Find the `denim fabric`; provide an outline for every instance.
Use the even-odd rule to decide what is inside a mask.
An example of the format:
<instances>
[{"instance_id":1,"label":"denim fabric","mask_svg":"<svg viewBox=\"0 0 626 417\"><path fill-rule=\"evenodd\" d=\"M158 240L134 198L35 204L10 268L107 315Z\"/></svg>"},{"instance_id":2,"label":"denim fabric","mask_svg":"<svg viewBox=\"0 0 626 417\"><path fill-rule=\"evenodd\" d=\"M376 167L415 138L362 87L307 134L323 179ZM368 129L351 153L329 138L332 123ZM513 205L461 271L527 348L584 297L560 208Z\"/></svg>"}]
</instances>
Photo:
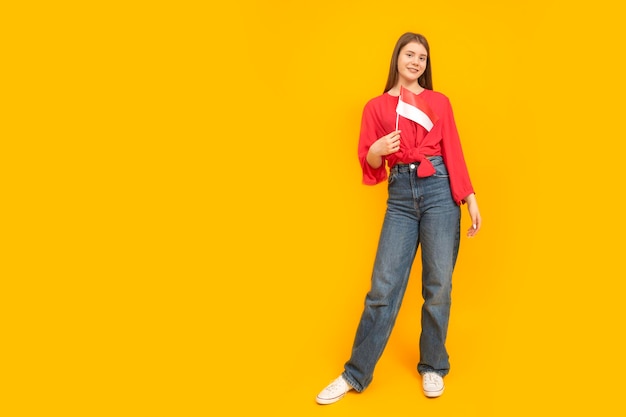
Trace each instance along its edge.
<instances>
[{"instance_id":1,"label":"denim fabric","mask_svg":"<svg viewBox=\"0 0 626 417\"><path fill-rule=\"evenodd\" d=\"M452 200L447 170L441 157L434 157L430 160L436 171L435 175L425 178L418 178L416 173L417 164L397 166L391 170L388 181L388 195L387 208L381 232L371 280L371 287L366 296L364 308L357 330L350 359L346 362L343 377L356 391L361 392L371 383L375 366L383 352L395 323L418 247L421 244L422 270L422 295L424 300L421 313L420 360L417 369L420 374L432 370L444 377L449 371L449 360L445 344L449 320L451 300L452 275L459 248L460 228L460 207Z\"/></svg>"}]
</instances>

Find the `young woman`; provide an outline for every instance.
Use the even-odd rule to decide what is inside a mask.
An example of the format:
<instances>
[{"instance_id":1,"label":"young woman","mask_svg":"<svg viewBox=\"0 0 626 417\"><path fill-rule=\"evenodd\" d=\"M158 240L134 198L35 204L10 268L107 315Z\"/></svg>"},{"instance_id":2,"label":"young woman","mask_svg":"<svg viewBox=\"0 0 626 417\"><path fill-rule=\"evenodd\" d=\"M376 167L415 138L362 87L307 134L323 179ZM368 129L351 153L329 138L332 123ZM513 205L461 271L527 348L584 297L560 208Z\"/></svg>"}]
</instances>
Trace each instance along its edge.
<instances>
[{"instance_id":1,"label":"young woman","mask_svg":"<svg viewBox=\"0 0 626 417\"><path fill-rule=\"evenodd\" d=\"M365 305L357 330L350 359L346 362L343 373L318 394L316 401L320 404L335 403L352 389L361 393L371 383L375 366L383 352L395 322L419 244L421 247L423 304L421 313L420 358L416 369L422 377L423 392L428 397L439 397L444 391L443 377L449 373L449 357L445 346L451 303L451 281L459 247L461 207L466 202L472 225L467 232L468 237L476 236L481 227L481 218L465 161L450 102L443 94L433 91L429 45L425 37L414 33L406 33L399 38L393 51L387 84L383 94L370 100L364 107L358 149L364 184L373 185L387 180L388 192L387 206L371 279L371 287L365 298Z\"/></svg>"}]
</instances>

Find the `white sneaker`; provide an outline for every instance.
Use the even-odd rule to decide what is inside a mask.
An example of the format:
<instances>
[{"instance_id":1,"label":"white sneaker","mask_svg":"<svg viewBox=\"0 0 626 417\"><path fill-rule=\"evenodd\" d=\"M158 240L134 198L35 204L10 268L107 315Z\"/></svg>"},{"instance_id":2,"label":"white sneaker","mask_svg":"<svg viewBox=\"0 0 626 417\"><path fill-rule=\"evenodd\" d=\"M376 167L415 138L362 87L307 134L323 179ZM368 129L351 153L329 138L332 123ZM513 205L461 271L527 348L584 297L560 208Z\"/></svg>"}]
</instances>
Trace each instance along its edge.
<instances>
[{"instance_id":1,"label":"white sneaker","mask_svg":"<svg viewBox=\"0 0 626 417\"><path fill-rule=\"evenodd\" d=\"M438 374L434 372L427 372L422 375L423 380L422 381L424 395L431 398L435 397L439 397L443 393L444 389L444 385L443 378Z\"/></svg>"},{"instance_id":2,"label":"white sneaker","mask_svg":"<svg viewBox=\"0 0 626 417\"><path fill-rule=\"evenodd\" d=\"M339 376L318 394L315 401L319 404L330 404L335 402L343 398L345 394L353 388L344 380L342 376Z\"/></svg>"}]
</instances>

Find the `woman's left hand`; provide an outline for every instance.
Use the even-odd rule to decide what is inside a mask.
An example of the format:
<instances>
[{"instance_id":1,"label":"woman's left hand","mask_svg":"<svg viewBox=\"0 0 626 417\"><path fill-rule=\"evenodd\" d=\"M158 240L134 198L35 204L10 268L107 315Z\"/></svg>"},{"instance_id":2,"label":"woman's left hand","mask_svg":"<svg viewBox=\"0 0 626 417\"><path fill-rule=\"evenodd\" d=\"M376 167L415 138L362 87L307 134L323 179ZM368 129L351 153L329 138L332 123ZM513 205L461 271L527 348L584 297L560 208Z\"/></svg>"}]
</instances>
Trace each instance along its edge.
<instances>
[{"instance_id":1,"label":"woman's left hand","mask_svg":"<svg viewBox=\"0 0 626 417\"><path fill-rule=\"evenodd\" d=\"M472 222L472 226L468 229L467 233L467 237L473 237L480 231L482 221L477 203L474 192L465 198L469 214Z\"/></svg>"}]
</instances>

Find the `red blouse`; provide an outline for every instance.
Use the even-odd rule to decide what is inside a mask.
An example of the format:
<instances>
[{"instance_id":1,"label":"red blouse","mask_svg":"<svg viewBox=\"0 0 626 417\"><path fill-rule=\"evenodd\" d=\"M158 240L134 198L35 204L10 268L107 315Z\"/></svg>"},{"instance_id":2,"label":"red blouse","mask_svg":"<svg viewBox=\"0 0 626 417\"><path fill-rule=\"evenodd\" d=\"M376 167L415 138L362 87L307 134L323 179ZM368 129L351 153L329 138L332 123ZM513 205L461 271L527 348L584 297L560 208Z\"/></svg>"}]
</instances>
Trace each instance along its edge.
<instances>
[{"instance_id":1,"label":"red blouse","mask_svg":"<svg viewBox=\"0 0 626 417\"><path fill-rule=\"evenodd\" d=\"M407 164L421 160L425 156L432 156L441 155L449 175L452 197L457 204L464 204L464 198L474 192L464 158L460 141L449 99L441 93L425 89L420 94L439 118L429 133L422 125L400 116L398 126L400 132L400 151L383 157L383 163L379 168L375 169L368 164L366 157L370 147L375 141L395 130L396 116L396 107L398 103L398 97L385 93L368 101L363 111L358 149L358 156L363 170L363 184L374 185L386 180L388 175L385 163L389 169L398 163Z\"/></svg>"}]
</instances>

